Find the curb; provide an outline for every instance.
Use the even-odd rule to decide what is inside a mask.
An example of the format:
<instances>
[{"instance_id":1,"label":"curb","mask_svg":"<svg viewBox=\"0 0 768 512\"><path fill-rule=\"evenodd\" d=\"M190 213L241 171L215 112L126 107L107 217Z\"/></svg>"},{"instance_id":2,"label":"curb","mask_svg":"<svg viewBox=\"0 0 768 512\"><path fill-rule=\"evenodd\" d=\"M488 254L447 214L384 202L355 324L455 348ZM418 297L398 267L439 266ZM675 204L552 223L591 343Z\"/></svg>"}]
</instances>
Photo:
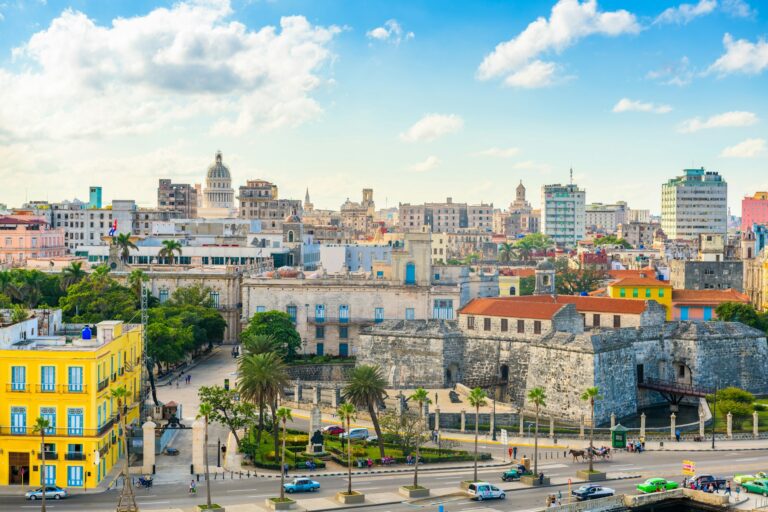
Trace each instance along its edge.
<instances>
[{"instance_id":1,"label":"curb","mask_svg":"<svg viewBox=\"0 0 768 512\"><path fill-rule=\"evenodd\" d=\"M402 473L413 473L413 469L407 469L402 469L381 470L361 471L354 471L352 476L365 475L387 474ZM433 467L429 468L421 466L419 472L430 471L459 470L462 469L473 469L474 465L469 466ZM297 473L303 477L312 477L316 478L323 477L348 476L348 471L342 471L340 472L307 474L303 473ZM482 469L502 467L509 465L509 463L503 462L494 464L478 465L478 469ZM274 474L253 473L253 477L270 478L280 478L280 473ZM238 475L241 472L233 472Z\"/></svg>"}]
</instances>

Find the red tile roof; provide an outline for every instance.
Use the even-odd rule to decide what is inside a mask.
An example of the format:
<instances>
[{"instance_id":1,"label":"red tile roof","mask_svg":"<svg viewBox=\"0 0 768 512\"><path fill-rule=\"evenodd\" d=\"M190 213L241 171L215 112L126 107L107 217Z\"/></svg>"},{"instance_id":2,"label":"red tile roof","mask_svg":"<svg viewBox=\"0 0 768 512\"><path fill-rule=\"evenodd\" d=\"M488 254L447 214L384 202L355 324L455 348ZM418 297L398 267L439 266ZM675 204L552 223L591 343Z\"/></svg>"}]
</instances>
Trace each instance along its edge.
<instances>
[{"instance_id":1,"label":"red tile roof","mask_svg":"<svg viewBox=\"0 0 768 512\"><path fill-rule=\"evenodd\" d=\"M591 312L625 314L640 314L646 310L645 301L620 299L605 297L579 296L572 295L534 295L526 296L497 298L494 300L506 301L517 303L533 302L537 303L558 304L574 304L578 312Z\"/></svg>"},{"instance_id":2,"label":"red tile roof","mask_svg":"<svg viewBox=\"0 0 768 512\"><path fill-rule=\"evenodd\" d=\"M748 296L733 289L715 290L689 290L684 289L680 290L673 290L672 295L672 302L675 304L719 304L725 302L738 302L749 303L749 298Z\"/></svg>"},{"instance_id":3,"label":"red tile roof","mask_svg":"<svg viewBox=\"0 0 768 512\"><path fill-rule=\"evenodd\" d=\"M667 281L661 281L654 278L637 278L627 277L611 283L609 285L610 287L633 286L662 286L669 287L670 283Z\"/></svg>"},{"instance_id":4,"label":"red tile roof","mask_svg":"<svg viewBox=\"0 0 768 512\"><path fill-rule=\"evenodd\" d=\"M499 268L499 274L504 276L508 276L529 277L535 275L535 268L531 267L513 268L506 267L508 268Z\"/></svg>"},{"instance_id":5,"label":"red tile roof","mask_svg":"<svg viewBox=\"0 0 768 512\"><path fill-rule=\"evenodd\" d=\"M463 315L473 315L517 318L544 319L550 320L559 310L566 306L564 304L531 302L518 302L507 300L510 298L478 298L471 301L458 311Z\"/></svg>"},{"instance_id":6,"label":"red tile roof","mask_svg":"<svg viewBox=\"0 0 768 512\"><path fill-rule=\"evenodd\" d=\"M36 218L31 218L23 219L18 217L8 216L0 216L0 224L9 225L18 225L43 224L47 223L44 220Z\"/></svg>"},{"instance_id":7,"label":"red tile roof","mask_svg":"<svg viewBox=\"0 0 768 512\"><path fill-rule=\"evenodd\" d=\"M609 270L608 273L610 277L614 279L633 278L641 278L654 277L656 272L646 269L642 270Z\"/></svg>"}]
</instances>

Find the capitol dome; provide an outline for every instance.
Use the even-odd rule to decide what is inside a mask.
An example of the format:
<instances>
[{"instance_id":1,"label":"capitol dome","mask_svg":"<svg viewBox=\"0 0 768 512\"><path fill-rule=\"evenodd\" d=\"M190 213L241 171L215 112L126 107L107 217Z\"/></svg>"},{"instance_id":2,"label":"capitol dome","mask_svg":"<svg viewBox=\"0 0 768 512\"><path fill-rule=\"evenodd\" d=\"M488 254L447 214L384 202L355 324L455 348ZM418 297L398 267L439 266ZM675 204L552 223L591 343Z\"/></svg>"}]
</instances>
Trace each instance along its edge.
<instances>
[{"instance_id":1,"label":"capitol dome","mask_svg":"<svg viewBox=\"0 0 768 512\"><path fill-rule=\"evenodd\" d=\"M221 151L217 151L215 159L215 162L209 166L207 173L207 179L231 179L231 176L228 167L222 163L222 155Z\"/></svg>"},{"instance_id":2,"label":"capitol dome","mask_svg":"<svg viewBox=\"0 0 768 512\"><path fill-rule=\"evenodd\" d=\"M231 176L228 167L223 164L221 151L217 151L214 163L208 167L206 178L206 185L203 191L203 200L205 208L230 209L234 208L234 191L231 185Z\"/></svg>"}]
</instances>

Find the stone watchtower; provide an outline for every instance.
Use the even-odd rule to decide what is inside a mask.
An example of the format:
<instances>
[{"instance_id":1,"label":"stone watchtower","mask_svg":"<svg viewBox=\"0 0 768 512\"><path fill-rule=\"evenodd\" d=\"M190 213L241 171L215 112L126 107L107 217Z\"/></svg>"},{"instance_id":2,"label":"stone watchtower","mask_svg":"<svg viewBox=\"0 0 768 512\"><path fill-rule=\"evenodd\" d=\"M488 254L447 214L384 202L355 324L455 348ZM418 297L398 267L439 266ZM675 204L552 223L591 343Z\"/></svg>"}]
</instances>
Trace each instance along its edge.
<instances>
[{"instance_id":1,"label":"stone watchtower","mask_svg":"<svg viewBox=\"0 0 768 512\"><path fill-rule=\"evenodd\" d=\"M552 262L546 259L538 264L535 270L535 284L534 295L555 295L555 268Z\"/></svg>"}]
</instances>

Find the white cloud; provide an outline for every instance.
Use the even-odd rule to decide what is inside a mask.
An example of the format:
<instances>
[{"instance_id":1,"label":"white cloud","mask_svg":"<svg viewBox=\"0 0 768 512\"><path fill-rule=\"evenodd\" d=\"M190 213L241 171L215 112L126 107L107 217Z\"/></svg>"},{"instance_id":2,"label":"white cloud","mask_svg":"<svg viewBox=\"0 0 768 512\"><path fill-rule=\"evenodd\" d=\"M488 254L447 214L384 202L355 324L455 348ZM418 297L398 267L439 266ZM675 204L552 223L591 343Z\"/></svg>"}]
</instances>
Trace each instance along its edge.
<instances>
[{"instance_id":1,"label":"white cloud","mask_svg":"<svg viewBox=\"0 0 768 512\"><path fill-rule=\"evenodd\" d=\"M679 126L678 131L682 133L693 133L704 129L751 126L757 123L759 119L754 113L742 111L732 111L712 116L705 120L697 117L685 121Z\"/></svg>"},{"instance_id":2,"label":"white cloud","mask_svg":"<svg viewBox=\"0 0 768 512\"><path fill-rule=\"evenodd\" d=\"M612 109L613 113L634 112L646 112L660 114L669 113L672 109L672 107L668 105L637 101L626 98L620 99Z\"/></svg>"},{"instance_id":3,"label":"white cloud","mask_svg":"<svg viewBox=\"0 0 768 512\"><path fill-rule=\"evenodd\" d=\"M722 0L722 9L728 14L734 17L743 18L748 18L754 16L756 13L745 0Z\"/></svg>"},{"instance_id":4,"label":"white cloud","mask_svg":"<svg viewBox=\"0 0 768 512\"><path fill-rule=\"evenodd\" d=\"M427 172L435 168L440 164L440 160L436 156L432 155L427 157L424 161L409 166L409 170L416 172Z\"/></svg>"},{"instance_id":5,"label":"white cloud","mask_svg":"<svg viewBox=\"0 0 768 512\"><path fill-rule=\"evenodd\" d=\"M198 0L153 10L145 15L115 19L108 25L99 25L83 13L68 9L14 51L15 68L0 68L0 89L4 92L0 106L0 123L9 136L15 138L75 138L156 132L160 129L199 119L219 133L240 134L251 129L269 129L300 124L323 110L310 94L323 83L321 68L333 58L328 46L339 28L312 26L302 15L281 18L279 27L267 26L254 31L239 22L227 20L231 13L228 0Z\"/></svg>"},{"instance_id":6,"label":"white cloud","mask_svg":"<svg viewBox=\"0 0 768 512\"><path fill-rule=\"evenodd\" d=\"M696 4L683 3L676 7L670 7L665 10L655 19L654 24L674 23L679 24L686 24L698 17L712 13L717 7L717 0L701 0Z\"/></svg>"},{"instance_id":7,"label":"white cloud","mask_svg":"<svg viewBox=\"0 0 768 512\"><path fill-rule=\"evenodd\" d=\"M690 65L690 61L686 55L677 62L665 66L656 70L649 71L646 75L646 78L657 81L663 85L673 85L681 87L690 84L694 76L694 72Z\"/></svg>"},{"instance_id":8,"label":"white cloud","mask_svg":"<svg viewBox=\"0 0 768 512\"><path fill-rule=\"evenodd\" d=\"M396 45L400 44L402 41L411 39L415 37L414 32L405 32L400 24L395 19L391 19L384 22L383 26L377 27L367 32L367 36L372 39L389 42Z\"/></svg>"},{"instance_id":9,"label":"white cloud","mask_svg":"<svg viewBox=\"0 0 768 512\"><path fill-rule=\"evenodd\" d=\"M766 140L761 138L752 138L743 141L733 146L727 147L720 153L720 157L733 158L753 158L766 153Z\"/></svg>"},{"instance_id":10,"label":"white cloud","mask_svg":"<svg viewBox=\"0 0 768 512\"><path fill-rule=\"evenodd\" d=\"M734 40L730 34L726 33L723 38L723 43L727 52L716 60L710 67L708 71L711 73L717 73L721 75L726 75L732 73L759 74L768 67L768 43L763 39L759 39L756 43L752 43L746 39Z\"/></svg>"},{"instance_id":11,"label":"white cloud","mask_svg":"<svg viewBox=\"0 0 768 512\"><path fill-rule=\"evenodd\" d=\"M399 135L400 139L406 142L432 141L444 135L457 132L463 127L463 119L455 114L446 115L438 114L427 114L414 124L405 132Z\"/></svg>"},{"instance_id":12,"label":"white cloud","mask_svg":"<svg viewBox=\"0 0 768 512\"><path fill-rule=\"evenodd\" d=\"M614 36L626 33L636 33L640 31L640 27L634 15L625 10L605 12L599 11L596 0L559 0L552 8L549 19L541 17L530 23L522 32L512 39L498 44L495 49L484 58L477 71L477 79L486 80L505 76L507 85L529 87L551 84L551 75L554 70L552 63L542 62L538 57L543 54L553 52L558 53L575 44L581 39L595 34Z\"/></svg>"},{"instance_id":13,"label":"white cloud","mask_svg":"<svg viewBox=\"0 0 768 512\"><path fill-rule=\"evenodd\" d=\"M513 147L505 148L491 147L491 148L478 152L473 155L478 156L487 156L503 158L509 158L518 155L520 151L519 148Z\"/></svg>"}]
</instances>

